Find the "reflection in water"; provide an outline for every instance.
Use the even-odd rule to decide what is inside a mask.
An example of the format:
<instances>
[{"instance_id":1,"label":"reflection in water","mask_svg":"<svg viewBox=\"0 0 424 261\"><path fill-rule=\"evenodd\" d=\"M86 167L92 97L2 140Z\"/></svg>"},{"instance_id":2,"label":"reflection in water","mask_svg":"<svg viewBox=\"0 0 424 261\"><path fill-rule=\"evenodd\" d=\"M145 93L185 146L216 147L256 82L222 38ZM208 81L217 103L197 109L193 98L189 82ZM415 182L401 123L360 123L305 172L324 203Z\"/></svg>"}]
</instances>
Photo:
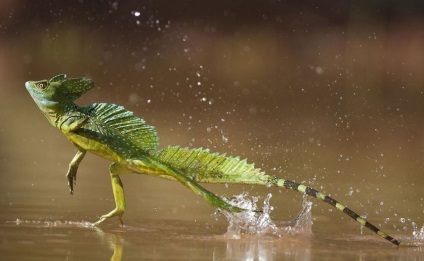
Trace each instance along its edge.
<instances>
[{"instance_id":1,"label":"reflection in water","mask_svg":"<svg viewBox=\"0 0 424 261\"><path fill-rule=\"evenodd\" d=\"M326 259L331 254L335 260L367 260L371 257L378 259L383 259L389 256L396 256L396 260L419 260L424 250L422 240L408 238L409 247L394 248L386 245L372 236L344 235L312 235L308 233L287 234L282 232L280 236L271 233L265 234L257 234L241 233L235 238L219 232L207 230L194 226L192 222L170 221L143 221L141 225L117 227L115 225L105 226L104 229L92 227L92 223L83 221L67 221L24 220L20 219L8 222L0 230L4 238L26 238L15 243L25 247L25 252L20 250L11 255L7 240L3 240L3 246L0 244L0 257L20 257L27 257L36 253L41 256L51 256L57 259L88 260L122 260L125 252L125 259L143 259L168 260L172 257L183 257L194 260L309 260ZM279 228L281 232L286 230Z\"/></svg>"},{"instance_id":2,"label":"reflection in water","mask_svg":"<svg viewBox=\"0 0 424 261\"><path fill-rule=\"evenodd\" d=\"M105 242L113 252L112 256L110 260L114 261L118 261L122 260L124 244L123 245L124 239L123 234L124 230L110 232L106 232L101 229L97 227L93 227L93 223L88 222L84 221L62 221L58 220L54 221L46 220L24 220L18 219L14 221L6 222L7 223L13 223L18 226L25 227L48 228L48 229L55 228L84 228L94 230L100 238L104 246ZM91 248L91 245L86 246Z\"/></svg>"},{"instance_id":3,"label":"reflection in water","mask_svg":"<svg viewBox=\"0 0 424 261\"><path fill-rule=\"evenodd\" d=\"M298 238L278 239L275 237L244 235L243 237L236 239L229 239L224 235L223 237L219 236L215 238L209 238L208 241L213 241L220 242L223 238L226 243L226 248L223 252L221 248L215 248L214 251L212 260L280 260L283 256L277 255L275 254L281 251L284 255L284 258L307 261L311 259L310 241L308 237L302 236ZM110 231L106 232L101 229L97 228L95 230L102 240L106 242L113 251L113 254L110 260L113 261L118 261L123 259L125 230L119 231ZM286 244L280 244L283 239Z\"/></svg>"},{"instance_id":4,"label":"reflection in water","mask_svg":"<svg viewBox=\"0 0 424 261\"><path fill-rule=\"evenodd\" d=\"M294 260L302 260L306 261L311 260L311 246L309 238L305 237L298 237L300 238L293 237L277 240L274 238L266 238L259 236L249 237L243 239L233 240L227 240L226 247L225 258L221 258L217 255L216 260L287 260L285 259Z\"/></svg>"},{"instance_id":5,"label":"reflection in water","mask_svg":"<svg viewBox=\"0 0 424 261\"><path fill-rule=\"evenodd\" d=\"M64 235L75 229L81 228L90 231L95 231L100 240L100 244L91 242L87 247L104 248L105 244L113 251L110 261L122 260L126 240L134 241L142 249L145 244L143 240L164 242L163 249L154 247L149 249L154 252L170 252L175 251L175 247L166 245L167 241L162 238L171 236L170 243L176 240L192 242L199 240L213 245L213 260L271 260L284 257L299 260L311 260L311 246L310 239L312 222L311 209L311 203L304 198L303 208L299 215L292 221L288 222L283 226L278 226L271 220L270 214L273 208L270 204L271 194L268 194L263 203L262 212L232 213L222 212L229 222L227 232L221 236L195 236L191 235L181 236L177 229L178 225L164 226L159 223L158 229L149 230L137 227L127 226L112 229L104 229L93 227L92 223L84 221L73 221L25 220L18 219L12 222L18 226L25 227L69 229ZM230 201L238 206L256 210L259 197L250 197L246 192L235 197ZM171 239L176 232L178 238ZM186 229L195 233L193 229Z\"/></svg>"},{"instance_id":6,"label":"reflection in water","mask_svg":"<svg viewBox=\"0 0 424 261\"><path fill-rule=\"evenodd\" d=\"M304 235L296 236L291 236L287 238L276 237L275 235L263 235L242 234L237 238L229 238L226 234L222 236L193 237L189 236L181 238L171 238L171 241L200 241L207 242L213 245L213 253L212 260L271 260L282 258L281 253L285 256L298 260L311 260L310 238ZM85 245L86 251L97 250L107 245L113 252L110 260L117 261L122 260L126 238L132 239L131 234L134 233L137 238L150 238L154 241L157 240L157 232L163 236L168 237L169 235L163 235L165 231L155 230L146 233L145 229L124 226L118 229L108 230L104 230L96 227L92 228L92 223L83 221L60 221L38 220L23 220L18 219L6 223L14 224L22 230L34 228L50 229L58 229L54 234L57 235L60 230L64 228L71 229L62 234L74 234L80 228L91 231L95 231L101 242L91 242ZM167 252L175 251L174 247L170 246L166 241L162 241ZM161 248L151 248L150 252L161 251ZM48 245L49 249L55 249L57 246ZM77 254L72 252L67 255L73 257ZM55 240L49 240L50 244L54 244ZM135 244L142 249L143 244ZM168 232L173 233L169 228L165 228ZM70 246L69 247L73 251L77 251ZM39 233L42 235L46 233Z\"/></svg>"},{"instance_id":7,"label":"reflection in water","mask_svg":"<svg viewBox=\"0 0 424 261\"><path fill-rule=\"evenodd\" d=\"M97 233L101 238L102 240L107 241L105 242L109 244L109 248L113 250L113 254L110 260L113 261L118 261L122 260L124 245L124 243L123 232L105 232L99 228L95 227L94 229L95 229Z\"/></svg>"}]
</instances>

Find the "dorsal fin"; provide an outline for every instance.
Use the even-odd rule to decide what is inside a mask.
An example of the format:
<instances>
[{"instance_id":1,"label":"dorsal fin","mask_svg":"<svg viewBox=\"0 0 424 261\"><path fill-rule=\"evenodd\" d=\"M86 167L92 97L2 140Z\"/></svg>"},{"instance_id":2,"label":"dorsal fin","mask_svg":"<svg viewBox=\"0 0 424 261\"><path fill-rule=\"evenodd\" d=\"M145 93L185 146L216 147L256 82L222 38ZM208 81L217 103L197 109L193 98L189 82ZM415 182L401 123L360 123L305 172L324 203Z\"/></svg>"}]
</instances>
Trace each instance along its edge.
<instances>
[{"instance_id":1,"label":"dorsal fin","mask_svg":"<svg viewBox=\"0 0 424 261\"><path fill-rule=\"evenodd\" d=\"M229 157L224 154L214 153L210 153L208 149L193 149L176 147L169 147L158 151L153 154L152 157L162 163L164 163L180 171L185 175L193 180L198 182L219 183L236 183L255 184L267 182L271 178L260 169L249 163L245 160L243 160L238 157Z\"/></svg>"},{"instance_id":2,"label":"dorsal fin","mask_svg":"<svg viewBox=\"0 0 424 261\"><path fill-rule=\"evenodd\" d=\"M134 116L132 112L128 111L123 107L118 105L106 103L94 103L84 108L88 114L92 116L94 121L93 130L105 133L112 133L120 135L124 139L128 140L138 148L146 152L156 149L159 143L159 141L156 130L151 126L146 124L144 120Z\"/></svg>"}]
</instances>

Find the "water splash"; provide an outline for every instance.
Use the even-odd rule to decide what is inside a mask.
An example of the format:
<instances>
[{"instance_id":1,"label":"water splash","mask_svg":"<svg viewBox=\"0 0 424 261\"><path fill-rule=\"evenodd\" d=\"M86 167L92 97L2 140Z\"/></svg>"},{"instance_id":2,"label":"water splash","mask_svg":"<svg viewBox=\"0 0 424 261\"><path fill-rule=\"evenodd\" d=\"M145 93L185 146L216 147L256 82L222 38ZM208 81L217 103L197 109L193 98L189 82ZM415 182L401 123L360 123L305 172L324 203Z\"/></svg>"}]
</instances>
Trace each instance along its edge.
<instances>
[{"instance_id":1,"label":"water splash","mask_svg":"<svg viewBox=\"0 0 424 261\"><path fill-rule=\"evenodd\" d=\"M285 224L294 224L291 226L286 226L284 229L286 234L293 234L312 235L312 225L313 223L311 209L312 211L312 202L308 200L308 196L304 195L302 205L302 210L294 220L287 222L283 222L283 226Z\"/></svg>"},{"instance_id":2,"label":"water splash","mask_svg":"<svg viewBox=\"0 0 424 261\"><path fill-rule=\"evenodd\" d=\"M424 225L422 226L420 230L418 228L415 222L412 222L413 231L412 235L413 233L413 239L416 240L420 241L424 241Z\"/></svg>"},{"instance_id":3,"label":"water splash","mask_svg":"<svg viewBox=\"0 0 424 261\"><path fill-rule=\"evenodd\" d=\"M403 224L410 222L410 224L412 228L412 236L405 235L401 236L399 236L399 238L401 242L401 246L414 247L420 247L420 248L424 247L424 224L420 229L418 226L415 222L411 221L411 219L407 218L400 218L399 221ZM406 225L401 228L404 231L408 230ZM388 218L386 218L386 220L391 220ZM400 228L396 230L400 231Z\"/></svg>"},{"instance_id":4,"label":"water splash","mask_svg":"<svg viewBox=\"0 0 424 261\"><path fill-rule=\"evenodd\" d=\"M87 227L92 228L93 224L89 222L85 221L62 221L58 220L54 221L48 220L25 220L17 219L13 221L8 221L5 223L13 223L19 226L22 225L32 226L43 227Z\"/></svg>"},{"instance_id":5,"label":"water splash","mask_svg":"<svg viewBox=\"0 0 424 261\"><path fill-rule=\"evenodd\" d=\"M262 211L259 211L257 204L259 197L249 196L247 192L235 196L227 202L231 204L251 211L235 213L219 210L213 215L217 216L220 212L226 217L229 223L227 230L226 236L230 238L239 239L243 233L253 235L272 235L280 237L285 234L295 234L310 235L312 232L312 218L311 213L312 203L304 198L302 206L302 210L298 216L294 220L282 223L278 225L271 219L270 214L273 210L273 208L270 204L270 200L272 196L271 192L264 198Z\"/></svg>"}]
</instances>

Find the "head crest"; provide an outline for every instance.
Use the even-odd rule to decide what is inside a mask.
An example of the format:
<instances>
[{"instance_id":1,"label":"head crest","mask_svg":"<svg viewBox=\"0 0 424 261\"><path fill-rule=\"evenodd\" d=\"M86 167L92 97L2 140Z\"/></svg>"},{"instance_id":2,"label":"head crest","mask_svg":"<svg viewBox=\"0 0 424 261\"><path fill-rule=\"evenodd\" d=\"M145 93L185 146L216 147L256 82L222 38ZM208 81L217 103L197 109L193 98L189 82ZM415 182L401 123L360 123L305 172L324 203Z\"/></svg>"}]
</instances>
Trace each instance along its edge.
<instances>
[{"instance_id":1,"label":"head crest","mask_svg":"<svg viewBox=\"0 0 424 261\"><path fill-rule=\"evenodd\" d=\"M63 98L70 100L74 100L78 98L83 94L94 87L94 83L91 79L83 78L72 78L68 79L66 74L61 74L51 78L49 81L49 85L56 85L56 93Z\"/></svg>"}]
</instances>

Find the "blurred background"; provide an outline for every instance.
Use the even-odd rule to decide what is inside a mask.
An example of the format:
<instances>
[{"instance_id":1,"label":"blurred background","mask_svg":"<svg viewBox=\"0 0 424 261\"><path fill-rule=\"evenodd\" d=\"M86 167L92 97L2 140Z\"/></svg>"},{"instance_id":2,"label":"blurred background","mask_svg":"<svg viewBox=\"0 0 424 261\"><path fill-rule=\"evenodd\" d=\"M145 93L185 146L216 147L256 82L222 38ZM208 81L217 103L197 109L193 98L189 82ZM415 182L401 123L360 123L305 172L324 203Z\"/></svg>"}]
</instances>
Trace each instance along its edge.
<instances>
[{"instance_id":1,"label":"blurred background","mask_svg":"<svg viewBox=\"0 0 424 261\"><path fill-rule=\"evenodd\" d=\"M96 102L109 102L121 104L157 128L162 146L175 145L210 148L214 151L245 157L271 174L309 184L335 197L390 231L411 233L412 222L422 226L424 191L423 167L424 137L424 18L422 1L254 1L172 1L2 0L0 5L0 206L3 220L43 217L90 220L113 207L106 162L90 156L81 164L75 197L69 198L65 177L67 166L75 150L59 131L48 124L24 88L24 81L45 79L64 72L70 77L91 77L97 86L76 102L81 105ZM158 218L174 218L209 218L213 210L180 185L147 177L125 176L128 202L127 219ZM301 197L294 192L274 191L273 203L280 219L291 217L300 209ZM207 186L222 195L231 195L246 190L255 195L268 189L262 188ZM315 201L314 218L325 220L330 207ZM330 215L329 219L338 223L341 215Z\"/></svg>"}]
</instances>

